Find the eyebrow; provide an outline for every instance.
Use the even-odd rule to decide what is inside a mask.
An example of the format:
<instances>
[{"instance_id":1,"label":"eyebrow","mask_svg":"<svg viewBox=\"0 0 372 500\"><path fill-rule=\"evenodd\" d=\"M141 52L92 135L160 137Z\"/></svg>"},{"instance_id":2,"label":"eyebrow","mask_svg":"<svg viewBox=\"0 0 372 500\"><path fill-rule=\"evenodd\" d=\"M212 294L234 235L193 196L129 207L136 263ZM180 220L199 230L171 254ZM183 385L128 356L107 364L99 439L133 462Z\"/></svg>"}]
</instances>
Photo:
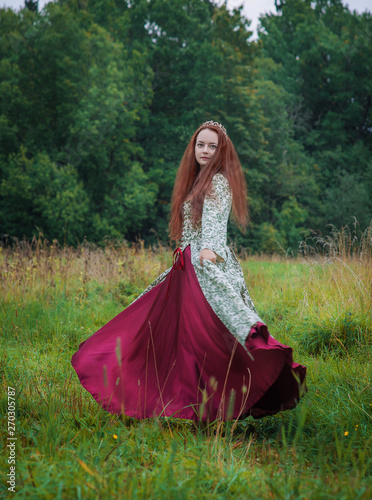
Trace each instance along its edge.
<instances>
[{"instance_id":1,"label":"eyebrow","mask_svg":"<svg viewBox=\"0 0 372 500\"><path fill-rule=\"evenodd\" d=\"M206 142L199 140L198 139L197 143L203 143L203 144ZM211 144L218 145L218 144L214 142L211 142L206 144Z\"/></svg>"}]
</instances>

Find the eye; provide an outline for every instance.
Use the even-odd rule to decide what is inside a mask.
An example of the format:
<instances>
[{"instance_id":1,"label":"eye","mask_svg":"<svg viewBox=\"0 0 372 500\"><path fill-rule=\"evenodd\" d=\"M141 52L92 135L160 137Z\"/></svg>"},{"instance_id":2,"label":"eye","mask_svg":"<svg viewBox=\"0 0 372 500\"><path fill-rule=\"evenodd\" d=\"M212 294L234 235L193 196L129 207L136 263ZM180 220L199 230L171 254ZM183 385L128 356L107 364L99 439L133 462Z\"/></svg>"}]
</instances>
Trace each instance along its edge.
<instances>
[{"instance_id":1,"label":"eye","mask_svg":"<svg viewBox=\"0 0 372 500\"><path fill-rule=\"evenodd\" d=\"M212 148L216 149L218 147L215 145L211 145Z\"/></svg>"}]
</instances>

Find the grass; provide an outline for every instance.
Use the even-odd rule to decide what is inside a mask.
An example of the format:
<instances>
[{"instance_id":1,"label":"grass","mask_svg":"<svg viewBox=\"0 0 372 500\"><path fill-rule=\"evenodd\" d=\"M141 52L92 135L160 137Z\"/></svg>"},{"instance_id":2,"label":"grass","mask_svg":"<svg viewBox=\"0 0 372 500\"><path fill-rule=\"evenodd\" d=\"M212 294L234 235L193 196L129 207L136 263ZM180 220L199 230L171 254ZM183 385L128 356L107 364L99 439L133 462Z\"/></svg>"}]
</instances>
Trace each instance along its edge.
<instances>
[{"instance_id":1,"label":"grass","mask_svg":"<svg viewBox=\"0 0 372 500\"><path fill-rule=\"evenodd\" d=\"M107 243L103 249L85 243L76 249L59 247L39 239L32 243L20 242L12 248L0 248L1 298L1 437L4 450L7 443L7 386L16 389L16 497L36 499L133 499L243 498L248 499L372 499L372 437L371 299L372 267L371 252L364 240L362 256L346 239L333 234L333 242L318 252L319 238L307 242L302 257L250 257L242 261L246 281L258 311L278 340L293 347L295 360L307 366L308 393L296 408L261 420L248 419L234 423L215 422L206 427L183 420L169 419L136 420L126 417L116 417L105 412L81 386L70 364L71 357L80 343L128 305L158 274L171 265L173 252L166 248L144 249L142 244L130 247L125 243ZM9 466L4 455L2 459L0 495L11 496L6 483ZM340 253L340 240L346 252Z\"/></svg>"}]
</instances>

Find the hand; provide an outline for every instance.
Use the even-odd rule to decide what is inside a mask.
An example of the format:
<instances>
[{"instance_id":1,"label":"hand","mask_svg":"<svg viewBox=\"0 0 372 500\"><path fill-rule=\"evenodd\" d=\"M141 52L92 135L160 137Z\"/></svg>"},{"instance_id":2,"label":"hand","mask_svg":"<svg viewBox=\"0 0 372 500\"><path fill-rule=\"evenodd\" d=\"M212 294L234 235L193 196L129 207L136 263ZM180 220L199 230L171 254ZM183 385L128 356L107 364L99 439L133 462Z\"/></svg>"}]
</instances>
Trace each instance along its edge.
<instances>
[{"instance_id":1,"label":"hand","mask_svg":"<svg viewBox=\"0 0 372 500\"><path fill-rule=\"evenodd\" d=\"M201 267L203 267L203 259L209 260L213 263L215 264L217 259L216 255L212 250L204 248L200 252L199 260L200 260Z\"/></svg>"}]
</instances>

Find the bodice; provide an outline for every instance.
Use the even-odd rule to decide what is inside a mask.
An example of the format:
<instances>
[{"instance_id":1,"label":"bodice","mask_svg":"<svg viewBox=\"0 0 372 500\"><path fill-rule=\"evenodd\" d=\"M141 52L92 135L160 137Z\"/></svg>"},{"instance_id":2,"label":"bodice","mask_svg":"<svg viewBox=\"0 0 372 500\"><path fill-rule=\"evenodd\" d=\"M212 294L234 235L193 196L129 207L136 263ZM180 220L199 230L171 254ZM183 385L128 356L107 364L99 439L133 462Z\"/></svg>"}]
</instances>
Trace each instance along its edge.
<instances>
[{"instance_id":1,"label":"bodice","mask_svg":"<svg viewBox=\"0 0 372 500\"><path fill-rule=\"evenodd\" d=\"M183 204L183 214L184 214L182 231L181 248L183 251L189 243L199 250L206 248L210 249L216 253L217 257L217 261L224 262L227 249L227 226L232 203L232 196L231 189L227 180L222 174L216 174L212 180L212 188L210 193L205 198L201 220L194 229L192 223L192 206L190 200L186 200Z\"/></svg>"}]
</instances>

